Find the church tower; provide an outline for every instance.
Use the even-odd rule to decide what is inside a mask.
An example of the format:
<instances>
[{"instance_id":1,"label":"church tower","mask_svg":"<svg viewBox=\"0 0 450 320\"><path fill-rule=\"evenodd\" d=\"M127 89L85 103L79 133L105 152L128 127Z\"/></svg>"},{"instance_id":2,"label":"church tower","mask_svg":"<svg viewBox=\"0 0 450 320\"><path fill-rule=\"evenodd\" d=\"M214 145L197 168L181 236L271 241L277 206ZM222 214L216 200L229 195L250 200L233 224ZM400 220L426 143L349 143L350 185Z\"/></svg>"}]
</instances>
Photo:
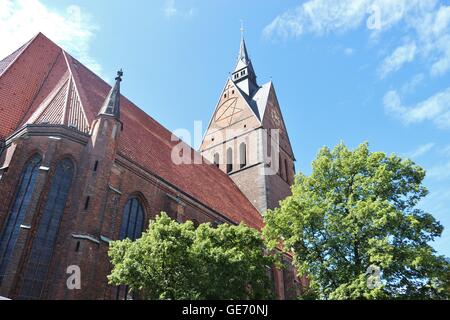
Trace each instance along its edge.
<instances>
[{"instance_id":1,"label":"church tower","mask_svg":"<svg viewBox=\"0 0 450 320\"><path fill-rule=\"evenodd\" d=\"M272 81L258 86L256 74L247 50L245 41L242 35L237 62L233 72L227 80L200 147L201 154L213 164L229 175L230 177L262 215L265 210L277 207L280 201L290 194L290 186L293 182L295 171L294 163L295 159Z\"/></svg>"}]
</instances>

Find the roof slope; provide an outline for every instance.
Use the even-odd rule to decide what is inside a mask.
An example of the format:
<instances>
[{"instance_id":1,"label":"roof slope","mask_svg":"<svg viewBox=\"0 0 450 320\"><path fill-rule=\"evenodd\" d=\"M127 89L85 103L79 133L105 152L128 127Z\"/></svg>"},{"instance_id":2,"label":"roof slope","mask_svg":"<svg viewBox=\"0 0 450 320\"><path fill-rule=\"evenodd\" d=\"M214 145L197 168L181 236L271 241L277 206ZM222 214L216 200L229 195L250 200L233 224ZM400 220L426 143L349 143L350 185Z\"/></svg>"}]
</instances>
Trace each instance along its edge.
<instances>
[{"instance_id":1,"label":"roof slope","mask_svg":"<svg viewBox=\"0 0 450 320\"><path fill-rule=\"evenodd\" d=\"M84 116L89 127L102 106L111 88L107 83L43 35L39 34L29 42L9 64L4 73L0 75L0 139L3 139L25 124L34 121L55 122L67 124L64 119L64 110L77 109L79 121ZM226 216L237 223L243 221L248 225L259 229L264 225L261 216L245 196L227 175L204 160L204 164L177 165L172 162L171 157L172 148L178 143L171 141L171 132L169 131L126 98L121 95L121 117L124 127L119 144L119 153L196 199L204 205ZM75 92L74 102L63 102L63 95L68 95ZM195 150L191 149L193 157L201 157Z\"/></svg>"}]
</instances>

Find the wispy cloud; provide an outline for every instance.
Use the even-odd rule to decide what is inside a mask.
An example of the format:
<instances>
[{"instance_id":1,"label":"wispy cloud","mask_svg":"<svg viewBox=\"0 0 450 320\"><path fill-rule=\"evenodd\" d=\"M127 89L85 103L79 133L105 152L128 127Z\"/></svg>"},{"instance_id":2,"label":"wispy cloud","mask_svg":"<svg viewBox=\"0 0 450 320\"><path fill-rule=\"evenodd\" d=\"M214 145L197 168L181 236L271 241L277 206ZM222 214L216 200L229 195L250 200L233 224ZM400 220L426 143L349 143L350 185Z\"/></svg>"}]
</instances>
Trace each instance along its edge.
<instances>
[{"instance_id":1,"label":"wispy cloud","mask_svg":"<svg viewBox=\"0 0 450 320\"><path fill-rule=\"evenodd\" d=\"M386 93L383 100L385 111L390 115L400 118L405 124L418 123L427 120L432 121L436 124L438 128L445 129L450 129L450 87L445 90L435 94L426 100L411 107L407 107L402 104L399 94L393 90Z\"/></svg>"},{"instance_id":2,"label":"wispy cloud","mask_svg":"<svg viewBox=\"0 0 450 320\"><path fill-rule=\"evenodd\" d=\"M190 17L194 15L196 10L192 7L183 10L178 7L176 1L174 0L166 0L164 4L164 6L162 10L165 16L170 19L171 18L178 16L185 17Z\"/></svg>"},{"instance_id":3,"label":"wispy cloud","mask_svg":"<svg viewBox=\"0 0 450 320\"><path fill-rule=\"evenodd\" d=\"M424 144L419 146L414 150L403 155L405 156L405 157L413 159L417 158L426 154L430 151L432 150L435 145L435 143L429 142L431 143Z\"/></svg>"},{"instance_id":4,"label":"wispy cloud","mask_svg":"<svg viewBox=\"0 0 450 320\"><path fill-rule=\"evenodd\" d=\"M441 181L450 178L450 160L449 162L437 165L434 166L427 170L427 177L437 180Z\"/></svg>"},{"instance_id":5,"label":"wispy cloud","mask_svg":"<svg viewBox=\"0 0 450 320\"><path fill-rule=\"evenodd\" d=\"M439 150L439 154L440 153L446 156L450 157L450 145L448 145Z\"/></svg>"},{"instance_id":6,"label":"wispy cloud","mask_svg":"<svg viewBox=\"0 0 450 320\"><path fill-rule=\"evenodd\" d=\"M101 74L102 68L100 64L90 55L90 44L98 27L93 21L90 15L82 10L79 6L73 5L68 6L64 12L59 12L48 7L38 0L0 0L0 37L1 41L0 52L0 57L3 57L12 52L39 32L41 32L60 45L95 72Z\"/></svg>"},{"instance_id":7,"label":"wispy cloud","mask_svg":"<svg viewBox=\"0 0 450 320\"><path fill-rule=\"evenodd\" d=\"M393 27L401 25L403 29L407 31L410 38L409 44L397 45L383 60L379 69L379 74L381 78L400 69L405 63L414 61L419 55L428 61L429 73L433 76L440 76L447 73L450 69L450 6L442 5L436 0L309 0L292 9L278 15L263 29L263 35L268 38L279 37L283 38L298 37L308 33L319 35L334 33L343 33L363 27L369 29L372 38L376 38Z\"/></svg>"},{"instance_id":8,"label":"wispy cloud","mask_svg":"<svg viewBox=\"0 0 450 320\"><path fill-rule=\"evenodd\" d=\"M412 78L401 87L401 93L404 94L408 94L412 92L422 83L425 78L424 74L422 73L421 73L414 75Z\"/></svg>"},{"instance_id":9,"label":"wispy cloud","mask_svg":"<svg viewBox=\"0 0 450 320\"><path fill-rule=\"evenodd\" d=\"M379 70L380 77L382 78L386 77L389 73L394 72L400 69L405 63L412 62L416 54L416 48L417 50L416 44L413 42L396 48L392 54L385 58L380 67Z\"/></svg>"},{"instance_id":10,"label":"wispy cloud","mask_svg":"<svg viewBox=\"0 0 450 320\"><path fill-rule=\"evenodd\" d=\"M412 107L406 107L402 105L400 97L396 91L389 91L384 98L384 103L385 109L388 113L399 117L407 124L421 122L427 120L431 120L440 128L450 128L450 87L445 90L437 93L426 100Z\"/></svg>"}]
</instances>

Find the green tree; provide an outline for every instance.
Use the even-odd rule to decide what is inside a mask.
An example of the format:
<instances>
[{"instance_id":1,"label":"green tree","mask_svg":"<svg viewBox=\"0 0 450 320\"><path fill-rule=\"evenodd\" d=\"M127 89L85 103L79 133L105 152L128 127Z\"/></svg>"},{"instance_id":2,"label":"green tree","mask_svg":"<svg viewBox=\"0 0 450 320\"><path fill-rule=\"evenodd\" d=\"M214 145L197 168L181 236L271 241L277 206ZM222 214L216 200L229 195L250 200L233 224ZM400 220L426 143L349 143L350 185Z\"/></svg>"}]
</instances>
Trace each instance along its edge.
<instances>
[{"instance_id":1,"label":"green tree","mask_svg":"<svg viewBox=\"0 0 450 320\"><path fill-rule=\"evenodd\" d=\"M284 247L292 251L294 264L300 275L307 275L311 281L311 288L320 299L377 299L381 298L416 299L428 299L449 298L449 262L442 256L437 256L435 251L428 243L442 234L443 227L432 215L417 208L418 202L428 194L422 183L426 172L409 160L403 160L395 155L388 156L381 152L370 152L367 143L361 145L351 152L342 142L331 151L327 148L321 149L312 165L312 175L298 174L292 189L292 195L283 200L280 207L265 214L266 227L263 232L271 248L283 242ZM381 282L377 282L376 269L380 271Z\"/></svg>"},{"instance_id":2,"label":"green tree","mask_svg":"<svg viewBox=\"0 0 450 320\"><path fill-rule=\"evenodd\" d=\"M114 269L108 277L111 284L118 285L127 285L133 292L137 292L145 299L268 299L273 297L272 286L268 277L267 267L275 263L275 256L267 255L261 233L242 224L238 226L223 224L214 229L208 224L202 224L197 228L190 222L180 224L168 217L164 212L155 221L151 221L148 230L144 232L141 238L133 242L127 239L122 241L116 241L111 244L109 255Z\"/></svg>"}]
</instances>

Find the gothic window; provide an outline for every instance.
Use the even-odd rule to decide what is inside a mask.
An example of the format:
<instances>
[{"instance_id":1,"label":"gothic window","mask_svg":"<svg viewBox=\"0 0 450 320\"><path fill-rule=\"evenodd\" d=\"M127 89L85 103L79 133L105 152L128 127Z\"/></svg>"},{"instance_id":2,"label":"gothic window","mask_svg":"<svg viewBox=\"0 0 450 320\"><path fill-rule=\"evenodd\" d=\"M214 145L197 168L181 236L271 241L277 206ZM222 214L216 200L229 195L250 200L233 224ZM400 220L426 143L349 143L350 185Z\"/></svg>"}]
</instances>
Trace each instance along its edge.
<instances>
[{"instance_id":1,"label":"gothic window","mask_svg":"<svg viewBox=\"0 0 450 320\"><path fill-rule=\"evenodd\" d=\"M124 210L120 232L119 237L120 240L127 238L134 240L138 239L141 235L143 230L144 220L144 211L140 201L137 197L133 197L127 201Z\"/></svg>"},{"instance_id":2,"label":"gothic window","mask_svg":"<svg viewBox=\"0 0 450 320\"><path fill-rule=\"evenodd\" d=\"M247 150L246 145L245 143L241 143L239 148L240 152L240 168L242 168L246 166L247 164Z\"/></svg>"},{"instance_id":3,"label":"gothic window","mask_svg":"<svg viewBox=\"0 0 450 320\"><path fill-rule=\"evenodd\" d=\"M119 235L119 239L122 240L128 238L133 241L140 238L143 230L144 222L144 210L140 200L136 197L134 197L129 199L125 205L123 215L122 222ZM129 293L129 289L128 286L118 286L116 294L116 300L125 300L132 299L133 295Z\"/></svg>"},{"instance_id":4,"label":"gothic window","mask_svg":"<svg viewBox=\"0 0 450 320\"><path fill-rule=\"evenodd\" d=\"M228 148L227 151L227 173L230 173L233 169L233 152L231 148Z\"/></svg>"},{"instance_id":5,"label":"gothic window","mask_svg":"<svg viewBox=\"0 0 450 320\"><path fill-rule=\"evenodd\" d=\"M213 157L214 157L214 165L217 167L219 167L220 162L220 158L218 153L215 153Z\"/></svg>"},{"instance_id":6,"label":"gothic window","mask_svg":"<svg viewBox=\"0 0 450 320\"><path fill-rule=\"evenodd\" d=\"M74 165L70 159L64 159L59 161L52 179L43 212L38 225L36 235L33 241L30 254L24 269L24 276L23 283L19 297L22 299L36 299L41 298L51 261L62 217L66 204L74 173Z\"/></svg>"},{"instance_id":7,"label":"gothic window","mask_svg":"<svg viewBox=\"0 0 450 320\"><path fill-rule=\"evenodd\" d=\"M25 214L31 201L31 199L41 163L42 157L36 154L26 163L23 169L13 203L1 234L0 235L0 285L5 275L6 269L11 258L20 231L20 227L24 220Z\"/></svg>"}]
</instances>

